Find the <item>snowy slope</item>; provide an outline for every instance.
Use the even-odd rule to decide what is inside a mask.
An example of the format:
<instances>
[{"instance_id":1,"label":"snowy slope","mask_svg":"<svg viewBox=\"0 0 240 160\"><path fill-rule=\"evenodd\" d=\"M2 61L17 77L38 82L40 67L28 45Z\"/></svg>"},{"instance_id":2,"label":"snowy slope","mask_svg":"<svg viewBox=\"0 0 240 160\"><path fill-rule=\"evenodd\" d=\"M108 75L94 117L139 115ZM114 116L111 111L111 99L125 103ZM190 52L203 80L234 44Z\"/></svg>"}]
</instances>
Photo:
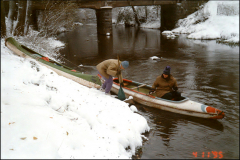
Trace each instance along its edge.
<instances>
[{"instance_id":1,"label":"snowy slope","mask_svg":"<svg viewBox=\"0 0 240 160\"><path fill-rule=\"evenodd\" d=\"M172 31L172 32L179 33L184 33L189 34L187 38L198 39L220 39L227 42L238 43L239 43L239 1L208 1L203 7L203 8L185 18L178 21L178 25L179 27L173 30Z\"/></svg>"},{"instance_id":2,"label":"snowy slope","mask_svg":"<svg viewBox=\"0 0 240 160\"><path fill-rule=\"evenodd\" d=\"M143 137L142 133L150 129L145 118L130 109L137 109L133 107L129 108L128 104L115 98L106 95L102 92L95 89L91 89L81 85L73 81L58 75L50 69L40 65L37 61L30 59L26 59L13 55L11 51L4 46L4 41L1 39L1 158L29 158L33 159L38 158L67 158L65 159L74 158L78 159L83 158L130 158L135 152L136 147L141 146ZM131 150L125 150L129 145Z\"/></svg>"}]
</instances>

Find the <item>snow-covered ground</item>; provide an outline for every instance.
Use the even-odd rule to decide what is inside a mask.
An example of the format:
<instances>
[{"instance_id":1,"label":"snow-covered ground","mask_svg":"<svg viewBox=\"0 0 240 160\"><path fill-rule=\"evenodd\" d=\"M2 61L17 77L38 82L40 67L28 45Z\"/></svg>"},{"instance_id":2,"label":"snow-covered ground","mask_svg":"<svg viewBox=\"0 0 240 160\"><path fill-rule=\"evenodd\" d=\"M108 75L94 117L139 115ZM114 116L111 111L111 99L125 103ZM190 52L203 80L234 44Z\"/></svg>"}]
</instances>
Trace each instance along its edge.
<instances>
[{"instance_id":1,"label":"snow-covered ground","mask_svg":"<svg viewBox=\"0 0 240 160\"><path fill-rule=\"evenodd\" d=\"M142 141L145 137L141 134L150 129L145 118L136 113L137 109L133 106L129 107L127 103L107 95L100 91L83 86L71 80L58 75L53 71L41 65L36 61L32 59L24 59L13 54L4 44L3 38L1 41L1 158L21 158L25 159L50 158L64 158L68 159L93 158L130 158L135 153L136 147L142 146ZM55 43L54 48L58 44Z\"/></svg>"},{"instance_id":2,"label":"snow-covered ground","mask_svg":"<svg viewBox=\"0 0 240 160\"><path fill-rule=\"evenodd\" d=\"M155 21L149 21L140 25L141 28L147 28L156 29L160 29L160 19L156 19Z\"/></svg>"},{"instance_id":3,"label":"snow-covered ground","mask_svg":"<svg viewBox=\"0 0 240 160\"><path fill-rule=\"evenodd\" d=\"M179 27L173 30L172 31L172 32L179 33L184 33L189 34L187 38L198 39L219 39L225 42L235 43L239 43L239 1L208 1L203 7L203 8L188 16L187 18L179 20L178 23Z\"/></svg>"}]
</instances>

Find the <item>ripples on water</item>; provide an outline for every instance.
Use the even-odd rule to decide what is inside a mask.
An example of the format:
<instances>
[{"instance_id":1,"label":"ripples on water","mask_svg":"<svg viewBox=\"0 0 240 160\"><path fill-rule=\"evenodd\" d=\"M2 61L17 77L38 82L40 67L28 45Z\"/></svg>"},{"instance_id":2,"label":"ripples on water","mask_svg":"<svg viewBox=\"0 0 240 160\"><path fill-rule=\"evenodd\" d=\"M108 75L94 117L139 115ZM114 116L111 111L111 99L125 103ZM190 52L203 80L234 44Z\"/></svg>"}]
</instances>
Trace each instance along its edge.
<instances>
[{"instance_id":1,"label":"ripples on water","mask_svg":"<svg viewBox=\"0 0 240 160\"><path fill-rule=\"evenodd\" d=\"M102 61L106 59L112 58L116 59L118 53L121 60L128 60L130 64L129 68L123 73L123 77L129 79L152 85L157 76L161 74L166 65L171 65L171 73L177 80L179 88L183 95L188 97L192 100L212 106L224 111L227 116L221 120L216 120L197 118L164 111L137 104L138 113L146 118L151 129L149 133L145 133L149 140L144 142L142 147L137 151L137 158L153 158L157 159L164 158L169 159L174 158L207 158L209 152L209 158L215 158L212 151L216 151L218 158L222 154L224 158L239 158L239 47L231 47L224 44L219 44L214 40L198 40L186 39L186 35L181 35L175 39L168 39L160 34L160 30L147 29L125 28L121 26L117 26L113 27L113 36L109 37L97 35L96 25L84 25L71 32L63 33L57 37L68 45L61 51L65 58L78 65L83 64L83 67L76 67L66 61L66 64L88 74L97 74L95 66ZM152 56L164 57L162 60L150 60Z\"/></svg>"}]
</instances>

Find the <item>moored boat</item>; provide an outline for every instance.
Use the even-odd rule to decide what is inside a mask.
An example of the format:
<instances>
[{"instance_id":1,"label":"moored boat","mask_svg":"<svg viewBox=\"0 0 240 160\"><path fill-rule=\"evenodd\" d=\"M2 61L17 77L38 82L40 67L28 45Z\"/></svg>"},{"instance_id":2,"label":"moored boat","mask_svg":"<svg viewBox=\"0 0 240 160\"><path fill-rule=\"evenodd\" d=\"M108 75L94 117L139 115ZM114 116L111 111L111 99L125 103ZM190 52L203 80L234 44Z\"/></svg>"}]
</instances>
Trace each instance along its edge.
<instances>
[{"instance_id":1,"label":"moored boat","mask_svg":"<svg viewBox=\"0 0 240 160\"><path fill-rule=\"evenodd\" d=\"M217 119L222 119L225 115L226 114L222 111L213 107L202 104L191 100L187 97L182 96L180 101L169 100L157 97L155 93L149 95L149 92L151 88L151 86L143 84L138 82L125 79L123 79L124 87L122 87L123 90L126 96L127 97L132 96L134 101L147 106L156 108L168 111L186 115L204 118ZM113 85L111 91L117 94L120 87L119 83L118 78L114 78L113 81Z\"/></svg>"},{"instance_id":2,"label":"moored boat","mask_svg":"<svg viewBox=\"0 0 240 160\"><path fill-rule=\"evenodd\" d=\"M92 88L92 87L96 88L100 88L101 86L101 81L98 76L91 75L85 74L63 65L44 56L36 52L17 42L14 38L10 37L5 40L5 45L17 55L26 58L32 58L36 60L41 64L51 69L57 73L57 74L73 80L74 81L85 86Z\"/></svg>"}]
</instances>

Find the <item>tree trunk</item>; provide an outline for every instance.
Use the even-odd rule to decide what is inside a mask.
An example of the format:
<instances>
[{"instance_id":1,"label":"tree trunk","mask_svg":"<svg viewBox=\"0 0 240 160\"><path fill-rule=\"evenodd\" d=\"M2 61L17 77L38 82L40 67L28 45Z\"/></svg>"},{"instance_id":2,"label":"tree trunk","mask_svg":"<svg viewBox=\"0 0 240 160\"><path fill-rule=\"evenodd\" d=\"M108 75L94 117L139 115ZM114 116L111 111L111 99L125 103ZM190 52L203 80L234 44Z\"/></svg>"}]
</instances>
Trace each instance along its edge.
<instances>
[{"instance_id":1,"label":"tree trunk","mask_svg":"<svg viewBox=\"0 0 240 160\"><path fill-rule=\"evenodd\" d=\"M30 25L32 22L32 25L33 29L38 31L39 30L38 27L38 14L39 16L38 12L39 14L38 10L34 9L36 10L32 10L32 15L30 16L31 20L31 21Z\"/></svg>"},{"instance_id":2,"label":"tree trunk","mask_svg":"<svg viewBox=\"0 0 240 160\"><path fill-rule=\"evenodd\" d=\"M9 16L8 15L9 9L9 1L2 1L4 2L4 6L5 10L4 8L5 12L5 17Z\"/></svg>"},{"instance_id":3,"label":"tree trunk","mask_svg":"<svg viewBox=\"0 0 240 160\"><path fill-rule=\"evenodd\" d=\"M6 35L6 29L5 18L5 14L3 1L1 1L1 38L5 37Z\"/></svg>"},{"instance_id":4,"label":"tree trunk","mask_svg":"<svg viewBox=\"0 0 240 160\"><path fill-rule=\"evenodd\" d=\"M138 25L139 27L140 25L140 23L138 18L137 13L133 5L132 7L134 13L135 19L135 20Z\"/></svg>"},{"instance_id":5,"label":"tree trunk","mask_svg":"<svg viewBox=\"0 0 240 160\"><path fill-rule=\"evenodd\" d=\"M28 2L20 0L17 2L19 3L18 8L18 13L17 24L16 26L14 35L16 35L23 36L24 34L25 17L26 15L26 3Z\"/></svg>"},{"instance_id":6,"label":"tree trunk","mask_svg":"<svg viewBox=\"0 0 240 160\"><path fill-rule=\"evenodd\" d=\"M157 17L159 17L159 8L160 8L158 4L157 6Z\"/></svg>"},{"instance_id":7,"label":"tree trunk","mask_svg":"<svg viewBox=\"0 0 240 160\"><path fill-rule=\"evenodd\" d=\"M24 34L27 35L29 30L29 28L30 26L33 30L33 19L34 21L33 14L32 1L31 0L27 0L26 15L25 23Z\"/></svg>"},{"instance_id":8,"label":"tree trunk","mask_svg":"<svg viewBox=\"0 0 240 160\"><path fill-rule=\"evenodd\" d=\"M7 25L9 28L9 33L12 34L13 34L13 20L14 22L17 18L17 8L16 1L9 1L9 5L8 20L8 25Z\"/></svg>"},{"instance_id":9,"label":"tree trunk","mask_svg":"<svg viewBox=\"0 0 240 160\"><path fill-rule=\"evenodd\" d=\"M146 21L148 16L147 6L145 6L145 11Z\"/></svg>"}]
</instances>

